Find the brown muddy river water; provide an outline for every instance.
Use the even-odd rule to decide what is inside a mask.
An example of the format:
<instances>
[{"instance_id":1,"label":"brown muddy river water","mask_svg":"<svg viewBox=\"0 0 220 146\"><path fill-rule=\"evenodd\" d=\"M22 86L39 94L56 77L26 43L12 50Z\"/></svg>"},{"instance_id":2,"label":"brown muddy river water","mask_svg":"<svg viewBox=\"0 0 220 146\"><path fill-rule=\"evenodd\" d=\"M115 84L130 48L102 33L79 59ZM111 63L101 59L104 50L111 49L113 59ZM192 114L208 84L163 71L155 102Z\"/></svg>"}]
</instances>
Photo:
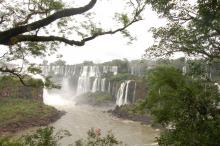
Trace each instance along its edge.
<instances>
[{"instance_id":1,"label":"brown muddy river water","mask_svg":"<svg viewBox=\"0 0 220 146\"><path fill-rule=\"evenodd\" d=\"M122 146L154 146L158 144L155 143L155 139L159 134L159 130L151 128L149 125L143 125L138 122L128 121L130 120L125 120L114 117L109 113L105 112L114 107L95 107L84 105L75 105L74 101L66 99L66 100L62 99L59 95L55 95L45 96L44 100L46 104L52 105L56 107L57 109L62 110L67 113L57 121L51 125L55 127L57 131L58 130L64 129L69 131L72 135L72 136L64 138L61 142L61 146L66 146L73 143L77 140L82 138L86 138L86 134L89 129L94 128L100 128L103 135L105 135L108 131L112 131L112 132L118 139L118 140L123 142Z\"/></svg>"}]
</instances>

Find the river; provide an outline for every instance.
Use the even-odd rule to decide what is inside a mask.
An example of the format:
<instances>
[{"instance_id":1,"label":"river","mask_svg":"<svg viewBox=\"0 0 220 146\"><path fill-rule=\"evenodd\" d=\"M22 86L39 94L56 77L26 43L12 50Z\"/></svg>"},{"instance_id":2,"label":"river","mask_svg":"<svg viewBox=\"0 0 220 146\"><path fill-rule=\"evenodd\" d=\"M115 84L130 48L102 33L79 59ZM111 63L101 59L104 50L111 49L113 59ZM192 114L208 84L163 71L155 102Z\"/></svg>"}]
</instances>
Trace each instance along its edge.
<instances>
[{"instance_id":1,"label":"river","mask_svg":"<svg viewBox=\"0 0 220 146\"><path fill-rule=\"evenodd\" d=\"M155 142L155 137L159 135L159 130L151 128L150 125L143 125L138 122L128 121L130 120L125 120L114 117L106 111L114 107L113 106L105 107L94 107L87 105L76 105L73 98L68 98L63 99L64 95L59 93L53 94L48 94L46 90L46 94L44 98L44 102L49 105L55 106L58 109L66 112L67 113L54 123L50 125L54 126L57 131L63 129L67 130L73 135L65 138L61 141L61 146L66 146L73 143L77 140L82 138L86 138L86 134L89 129L93 128L97 128L101 129L102 134L105 135L108 131L112 131L112 133L116 136L118 140L123 142L123 146L152 146L157 145Z\"/></svg>"}]
</instances>

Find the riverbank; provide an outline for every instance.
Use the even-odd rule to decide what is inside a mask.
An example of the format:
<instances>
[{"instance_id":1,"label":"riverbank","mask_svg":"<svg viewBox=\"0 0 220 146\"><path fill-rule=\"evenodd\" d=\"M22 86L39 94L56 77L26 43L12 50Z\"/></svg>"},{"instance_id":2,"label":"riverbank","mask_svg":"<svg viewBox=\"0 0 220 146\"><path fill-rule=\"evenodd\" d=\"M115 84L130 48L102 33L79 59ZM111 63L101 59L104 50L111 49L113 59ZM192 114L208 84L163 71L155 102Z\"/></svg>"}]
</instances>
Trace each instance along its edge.
<instances>
[{"instance_id":1,"label":"riverbank","mask_svg":"<svg viewBox=\"0 0 220 146\"><path fill-rule=\"evenodd\" d=\"M64 113L55 109L56 108L46 105L45 106L42 102L34 100L23 99L13 98L2 98L4 99L0 99L0 135L4 134L8 134L18 132L32 127L41 126L45 126L49 124L54 122L61 117Z\"/></svg>"},{"instance_id":2,"label":"riverbank","mask_svg":"<svg viewBox=\"0 0 220 146\"><path fill-rule=\"evenodd\" d=\"M132 113L127 110L124 110L125 107L120 107L116 106L116 108L112 110L108 111L111 113L112 113L112 115L122 119L125 119L135 121L143 123L141 124L145 124L147 125L152 124L152 122L151 118L147 115L142 114Z\"/></svg>"},{"instance_id":3,"label":"riverbank","mask_svg":"<svg viewBox=\"0 0 220 146\"><path fill-rule=\"evenodd\" d=\"M129 120L137 122L139 122L144 125L151 125L152 128L159 129L163 129L161 125L156 123L154 123L152 118L147 111L148 110L141 109L140 105L142 101L139 101L134 104L119 106L121 107L117 106L112 110L107 111L112 114L114 116L120 119Z\"/></svg>"}]
</instances>

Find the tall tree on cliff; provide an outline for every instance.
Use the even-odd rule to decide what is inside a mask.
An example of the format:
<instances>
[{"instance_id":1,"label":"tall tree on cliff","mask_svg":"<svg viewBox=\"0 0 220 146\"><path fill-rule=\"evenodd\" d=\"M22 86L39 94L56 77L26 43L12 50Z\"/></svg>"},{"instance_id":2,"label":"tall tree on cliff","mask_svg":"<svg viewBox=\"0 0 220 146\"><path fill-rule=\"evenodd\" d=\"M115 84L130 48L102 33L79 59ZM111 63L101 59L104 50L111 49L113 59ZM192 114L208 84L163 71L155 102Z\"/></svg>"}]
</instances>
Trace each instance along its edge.
<instances>
[{"instance_id":1,"label":"tall tree on cliff","mask_svg":"<svg viewBox=\"0 0 220 146\"><path fill-rule=\"evenodd\" d=\"M194 70L188 74L183 75L181 71L171 67L159 67L151 71L148 76L148 84L149 89L148 96L146 100L146 104L150 112L156 120L158 122L164 126L165 128L158 140L159 145L166 146L180 145L181 146L193 146L197 145L218 146L220 142L218 138L217 138L220 133L220 114L219 109L220 95L217 86L208 80L200 76L204 70L200 70L200 66L195 65L193 66ZM219 61L220 57L220 0L197 0L193 1L189 0L148 0L147 2L152 5L153 9L157 11L163 17L167 18L168 21L167 26L158 28L152 28L153 35L155 39L154 45L146 50L147 55L162 56L169 56L177 52L183 52L189 55L200 55L211 61L215 60Z\"/></svg>"},{"instance_id":2,"label":"tall tree on cliff","mask_svg":"<svg viewBox=\"0 0 220 146\"><path fill-rule=\"evenodd\" d=\"M131 40L133 39L127 28L133 24L141 20L141 15L146 5L146 0L135 0L119 1L118 3L126 4L127 8L129 8L129 12L127 11L115 14L115 20L117 23L116 28L103 28L97 23L92 20L92 19L95 14L90 12L100 0L89 0L86 5L79 7L74 7L74 0L72 1L73 5L68 6L61 0L0 0L0 54L0 59L3 63L0 68L0 72L6 72L16 76L22 80L22 71L23 65L15 68L8 67L4 62L10 62L16 60L20 60L23 62L27 61L26 56L32 56L37 57L49 54L55 51L60 42L73 46L83 46L87 42L92 40L100 36L110 34L121 33L125 36L129 37ZM37 72L38 71L34 65L30 65L29 71Z\"/></svg>"},{"instance_id":3,"label":"tall tree on cliff","mask_svg":"<svg viewBox=\"0 0 220 146\"><path fill-rule=\"evenodd\" d=\"M153 35L155 39L154 45L146 50L147 55L153 55L157 56L166 55L171 55L176 52L183 52L189 55L201 55L206 58L210 60L216 59L220 59L220 0L197 0L193 1L189 0L147 0L149 4L151 4L154 10L158 12L163 17L167 18L168 22L165 27L156 28L152 28Z\"/></svg>"}]
</instances>

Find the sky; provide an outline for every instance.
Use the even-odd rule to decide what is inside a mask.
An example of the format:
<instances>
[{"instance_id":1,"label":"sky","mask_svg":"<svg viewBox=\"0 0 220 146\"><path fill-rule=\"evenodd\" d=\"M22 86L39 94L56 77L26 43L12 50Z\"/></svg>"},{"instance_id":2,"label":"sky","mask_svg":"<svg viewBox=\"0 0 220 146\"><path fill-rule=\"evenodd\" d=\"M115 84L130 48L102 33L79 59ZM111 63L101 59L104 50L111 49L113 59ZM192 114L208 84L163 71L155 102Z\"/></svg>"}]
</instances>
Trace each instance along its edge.
<instances>
[{"instance_id":1,"label":"sky","mask_svg":"<svg viewBox=\"0 0 220 146\"><path fill-rule=\"evenodd\" d=\"M138 39L132 43L134 44L128 45L128 40L118 33L119 34L101 36L87 43L83 47L72 46L60 44L58 48L57 47L58 52L54 55L43 58L30 58L29 61L37 63L42 63L42 60L46 59L50 62L56 61L58 55L64 56L60 59L67 61L67 64L74 64L81 63L84 61L92 61L96 63L99 63L116 59L123 59L125 58L129 60L141 59L144 54L146 49L153 44L152 33L148 31L152 27L158 27L166 25L166 20L159 18L156 12L152 11L150 6L148 6L144 12L144 20L138 22L129 27L130 33ZM118 28L114 25L116 25L112 19L114 16L115 12L126 12L131 9L127 7L124 7L125 0L98 0L97 4L88 12L95 12L96 14L92 21L96 21L101 23L104 28ZM89 0L63 0L68 7L78 7L83 6L89 2ZM81 20L81 16L73 16L77 20ZM75 38L75 36L72 37Z\"/></svg>"},{"instance_id":2,"label":"sky","mask_svg":"<svg viewBox=\"0 0 220 146\"><path fill-rule=\"evenodd\" d=\"M94 61L96 63L100 63L105 61L109 61L113 59L121 59L125 58L129 60L140 59L144 54L146 49L153 44L152 33L148 31L151 27L155 27L164 26L166 23L166 21L158 17L158 15L148 6L144 12L144 20L132 25L129 29L132 35L138 39L132 43L134 44L129 45L127 44L128 40L119 34L109 35L99 37L91 41L86 43L84 47L68 46L59 46L63 49L58 49L57 53L63 55L62 59L66 61L69 65L70 64L80 63L86 60ZM109 28L113 22L111 18L113 17L114 12L119 12L123 11L123 2L120 0L113 0L109 1L103 0L97 3L91 11L94 11L97 15L95 19L96 21L100 21L105 28ZM74 3L74 6L82 6L90 0L81 0L79 1L75 1L79 3ZM50 62L54 61L58 58L54 55L47 58ZM72 4L72 0L65 0L70 7Z\"/></svg>"}]
</instances>

